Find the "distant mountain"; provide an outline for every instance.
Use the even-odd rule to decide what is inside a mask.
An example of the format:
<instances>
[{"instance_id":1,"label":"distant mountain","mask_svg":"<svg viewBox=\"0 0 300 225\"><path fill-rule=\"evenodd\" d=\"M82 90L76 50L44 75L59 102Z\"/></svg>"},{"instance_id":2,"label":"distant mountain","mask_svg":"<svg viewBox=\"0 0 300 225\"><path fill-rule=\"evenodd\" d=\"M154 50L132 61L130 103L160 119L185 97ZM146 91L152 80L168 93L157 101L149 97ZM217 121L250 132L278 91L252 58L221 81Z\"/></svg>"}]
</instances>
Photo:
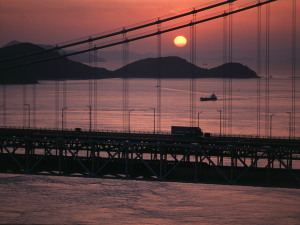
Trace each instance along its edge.
<instances>
[{"instance_id":1,"label":"distant mountain","mask_svg":"<svg viewBox=\"0 0 300 225\"><path fill-rule=\"evenodd\" d=\"M11 41L3 46L4 47L8 47L14 45L24 43L16 40L12 40L14 41Z\"/></svg>"},{"instance_id":2,"label":"distant mountain","mask_svg":"<svg viewBox=\"0 0 300 225\"><path fill-rule=\"evenodd\" d=\"M103 78L112 77L113 73L103 68L93 68L81 63L72 61L66 58L63 58L55 60L49 61L23 67L6 70L1 71L0 83L34 83L40 80L70 79L99 79ZM20 43L18 44L10 45L6 47L0 48L0 59L9 58L31 53L44 51L45 49L37 45L29 43ZM0 69L8 67L14 65L22 64L28 62L44 59L55 57L61 55L57 52L49 52L47 53L15 60L10 62L0 62Z\"/></svg>"},{"instance_id":3,"label":"distant mountain","mask_svg":"<svg viewBox=\"0 0 300 225\"><path fill-rule=\"evenodd\" d=\"M62 58L58 59L11 69L3 70L5 68L34 61L56 57L60 56L60 53L56 51L49 52L42 54L30 56L12 61L6 62L1 62L2 59L10 58L32 53L41 52L46 49L30 43L12 43L0 49L0 68L1 74L0 79L0 83L12 84L35 83L39 80L83 79L97 79L118 77L145 78L157 78L160 73L161 78L190 78L191 74L196 78L221 78L229 75L233 78L258 78L257 74L249 68L239 63L229 63L210 69L201 68L179 57L173 56L157 58L148 58L136 61L114 71L110 71L104 68L94 68L78 62L73 61L67 58Z\"/></svg>"},{"instance_id":4,"label":"distant mountain","mask_svg":"<svg viewBox=\"0 0 300 225\"><path fill-rule=\"evenodd\" d=\"M101 57L105 58L105 60L110 61L120 60L123 54L123 52L119 50L106 50L101 51ZM149 52L143 53L139 53L132 51L128 51L128 53L130 60L136 61L142 59L148 58L152 58L156 56L157 54Z\"/></svg>"},{"instance_id":5,"label":"distant mountain","mask_svg":"<svg viewBox=\"0 0 300 225\"><path fill-rule=\"evenodd\" d=\"M246 66L239 63L227 63L222 65L208 70L206 75L207 77L220 78L228 77L233 78L258 78L258 77L257 73Z\"/></svg>"},{"instance_id":6,"label":"distant mountain","mask_svg":"<svg viewBox=\"0 0 300 225\"><path fill-rule=\"evenodd\" d=\"M153 78L158 77L159 71L159 64L161 69L160 72L162 78L189 78L193 72L193 77L198 78L221 78L225 77L238 78L258 78L257 74L252 70L246 66L239 63L228 63L214 68L208 69L202 68L195 65L181 58L172 56L174 57L150 58L136 61L114 71L117 77L123 77L127 76L133 78Z\"/></svg>"},{"instance_id":7,"label":"distant mountain","mask_svg":"<svg viewBox=\"0 0 300 225\"><path fill-rule=\"evenodd\" d=\"M68 58L73 61L84 63L89 63L89 53L82 53L82 54L70 56ZM2 47L7 47L12 46L18 44L25 43L27 42L22 42L15 40L13 40ZM103 62L107 61L103 58L98 56L95 56L92 52L92 55L93 61L96 57L96 61L99 62ZM41 47L47 50L55 47L52 45L36 44ZM71 50L67 50L61 49L63 50L59 50L58 52L63 55L64 54L72 53L75 52Z\"/></svg>"},{"instance_id":8,"label":"distant mountain","mask_svg":"<svg viewBox=\"0 0 300 225\"><path fill-rule=\"evenodd\" d=\"M179 57L171 56L172 57L153 58L149 58L137 61L129 64L115 71L115 75L119 77L123 77L125 72L129 77L134 78L150 78L157 77L159 73L159 67L161 68L160 72L162 78L189 78L192 70L193 70L194 74L198 76L205 74L207 70L196 66Z\"/></svg>"}]
</instances>

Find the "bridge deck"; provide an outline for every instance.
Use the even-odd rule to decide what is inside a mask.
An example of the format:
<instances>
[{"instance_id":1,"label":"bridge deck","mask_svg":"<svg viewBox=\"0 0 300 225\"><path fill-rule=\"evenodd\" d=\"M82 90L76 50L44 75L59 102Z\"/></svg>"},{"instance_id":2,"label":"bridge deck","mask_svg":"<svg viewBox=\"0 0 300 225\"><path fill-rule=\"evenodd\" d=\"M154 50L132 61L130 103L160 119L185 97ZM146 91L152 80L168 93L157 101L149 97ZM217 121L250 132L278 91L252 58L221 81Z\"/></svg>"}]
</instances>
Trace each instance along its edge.
<instances>
[{"instance_id":1,"label":"bridge deck","mask_svg":"<svg viewBox=\"0 0 300 225\"><path fill-rule=\"evenodd\" d=\"M100 132L68 131L28 129L16 129L0 128L0 171L5 172L38 173L43 174L47 173L59 175L78 175L96 177L126 177L159 180L174 180L198 182L213 182L231 184L262 185L289 187L300 187L300 140L296 139L273 139L230 137L209 137L165 135Z\"/></svg>"}]
</instances>

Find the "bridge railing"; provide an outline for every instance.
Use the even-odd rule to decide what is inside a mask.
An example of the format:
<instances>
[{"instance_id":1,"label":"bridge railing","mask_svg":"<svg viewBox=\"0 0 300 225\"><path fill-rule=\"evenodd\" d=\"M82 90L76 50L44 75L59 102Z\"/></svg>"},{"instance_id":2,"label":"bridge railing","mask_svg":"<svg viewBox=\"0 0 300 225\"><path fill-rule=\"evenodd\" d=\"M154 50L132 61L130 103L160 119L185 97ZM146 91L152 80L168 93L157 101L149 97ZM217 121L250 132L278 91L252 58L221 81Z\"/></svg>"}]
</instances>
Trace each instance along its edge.
<instances>
[{"instance_id":1,"label":"bridge railing","mask_svg":"<svg viewBox=\"0 0 300 225\"><path fill-rule=\"evenodd\" d=\"M61 128L55 128L35 127L29 127L31 128L20 126L0 126L0 129L24 130L29 130L46 131L50 131L71 132L81 132L104 133L115 133L124 134L125 132L121 130L97 129L92 129L91 131L88 129L76 128L70 129L72 128L59 129ZM252 134L246 135L240 134L222 135L215 133L210 133L210 137L238 138L253 139L266 139L283 140L287 140L291 139L291 138L287 136L274 136L270 137L268 136L264 136L250 135ZM132 132L126 134L154 134L153 131L130 131ZM161 132L159 133L155 133L155 135L172 135L171 132ZM300 140L299 136L294 138L292 138L292 140Z\"/></svg>"}]
</instances>

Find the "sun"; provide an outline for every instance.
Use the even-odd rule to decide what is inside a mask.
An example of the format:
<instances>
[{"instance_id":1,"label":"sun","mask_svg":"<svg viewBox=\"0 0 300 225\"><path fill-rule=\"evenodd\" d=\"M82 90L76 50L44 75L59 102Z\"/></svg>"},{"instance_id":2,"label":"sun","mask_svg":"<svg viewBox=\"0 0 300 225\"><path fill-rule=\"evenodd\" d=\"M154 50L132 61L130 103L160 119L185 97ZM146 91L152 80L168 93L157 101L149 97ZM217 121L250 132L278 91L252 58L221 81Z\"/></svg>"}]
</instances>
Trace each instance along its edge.
<instances>
[{"instance_id":1,"label":"sun","mask_svg":"<svg viewBox=\"0 0 300 225\"><path fill-rule=\"evenodd\" d=\"M178 47L184 47L187 43L187 39L183 36L177 36L174 40L174 44Z\"/></svg>"}]
</instances>

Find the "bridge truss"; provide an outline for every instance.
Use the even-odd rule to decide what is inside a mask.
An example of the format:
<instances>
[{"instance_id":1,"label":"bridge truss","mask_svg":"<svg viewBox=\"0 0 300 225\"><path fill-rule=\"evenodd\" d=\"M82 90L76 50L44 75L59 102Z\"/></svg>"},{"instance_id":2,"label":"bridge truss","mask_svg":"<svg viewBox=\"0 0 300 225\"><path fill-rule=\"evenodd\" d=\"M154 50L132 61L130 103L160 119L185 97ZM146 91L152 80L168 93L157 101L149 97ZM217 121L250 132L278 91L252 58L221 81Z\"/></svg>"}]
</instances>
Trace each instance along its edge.
<instances>
[{"instance_id":1,"label":"bridge truss","mask_svg":"<svg viewBox=\"0 0 300 225\"><path fill-rule=\"evenodd\" d=\"M169 135L114 133L79 132L74 131L66 132L54 130L32 130L1 129L0 146L0 171L22 173L97 177L118 178L147 179L152 180L202 182L230 184L261 185L300 188L300 170L299 163L300 157L299 140L254 139L246 138L217 138L181 137Z\"/></svg>"}]
</instances>

